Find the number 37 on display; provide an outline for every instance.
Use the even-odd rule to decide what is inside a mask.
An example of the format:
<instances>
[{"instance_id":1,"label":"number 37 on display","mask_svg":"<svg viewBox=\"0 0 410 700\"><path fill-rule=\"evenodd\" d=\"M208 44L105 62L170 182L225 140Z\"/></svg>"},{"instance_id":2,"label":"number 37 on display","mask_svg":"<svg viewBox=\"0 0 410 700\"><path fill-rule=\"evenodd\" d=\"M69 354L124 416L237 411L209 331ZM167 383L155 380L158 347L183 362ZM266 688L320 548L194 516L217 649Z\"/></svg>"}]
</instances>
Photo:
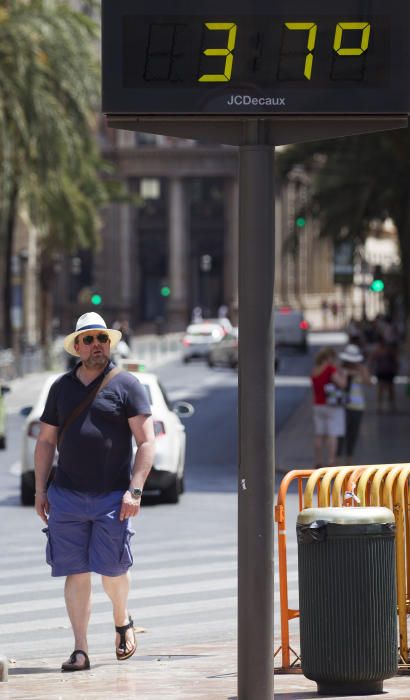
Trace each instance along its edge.
<instances>
[{"instance_id":1,"label":"number 37 on display","mask_svg":"<svg viewBox=\"0 0 410 700\"><path fill-rule=\"evenodd\" d=\"M360 56L368 50L371 27L370 22L340 22L336 25L333 43L333 51L340 56ZM199 82L228 82L231 78L234 60L234 53L237 36L237 24L228 22L209 22L204 24L208 31L227 31L227 39L225 47L219 48L205 48L203 52L204 56L225 57L225 63L223 73L209 73L201 75L198 79ZM305 31L307 35L306 54L303 74L305 79L310 80L312 76L313 65L318 26L315 22L286 22L283 27L290 31ZM344 33L353 31L357 33L357 47L343 47Z\"/></svg>"}]
</instances>

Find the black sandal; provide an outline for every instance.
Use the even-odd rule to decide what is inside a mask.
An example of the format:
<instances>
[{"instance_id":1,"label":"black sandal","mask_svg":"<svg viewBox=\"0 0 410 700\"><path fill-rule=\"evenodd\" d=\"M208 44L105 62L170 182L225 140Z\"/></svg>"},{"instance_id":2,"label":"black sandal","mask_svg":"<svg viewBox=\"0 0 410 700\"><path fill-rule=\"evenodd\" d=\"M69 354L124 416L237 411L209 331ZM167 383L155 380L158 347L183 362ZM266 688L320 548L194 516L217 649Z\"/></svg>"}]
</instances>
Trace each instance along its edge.
<instances>
[{"instance_id":1,"label":"black sandal","mask_svg":"<svg viewBox=\"0 0 410 700\"><path fill-rule=\"evenodd\" d=\"M73 672L86 670L90 670L90 663L89 658L86 652L80 649L76 649L78 650L74 650L70 656L69 661L62 664L61 671L64 672ZM76 666L77 658L78 653L84 655L84 664L81 666Z\"/></svg>"},{"instance_id":2,"label":"black sandal","mask_svg":"<svg viewBox=\"0 0 410 700\"><path fill-rule=\"evenodd\" d=\"M121 626L115 626L115 630L120 636L120 643L116 650L116 654L117 660L125 660L131 657L135 653L137 646L137 642L135 634L133 619L129 615L129 623L125 625ZM131 651L127 651L127 643L125 634L128 629L132 629L134 638L134 647ZM122 653L118 653L120 649Z\"/></svg>"}]
</instances>

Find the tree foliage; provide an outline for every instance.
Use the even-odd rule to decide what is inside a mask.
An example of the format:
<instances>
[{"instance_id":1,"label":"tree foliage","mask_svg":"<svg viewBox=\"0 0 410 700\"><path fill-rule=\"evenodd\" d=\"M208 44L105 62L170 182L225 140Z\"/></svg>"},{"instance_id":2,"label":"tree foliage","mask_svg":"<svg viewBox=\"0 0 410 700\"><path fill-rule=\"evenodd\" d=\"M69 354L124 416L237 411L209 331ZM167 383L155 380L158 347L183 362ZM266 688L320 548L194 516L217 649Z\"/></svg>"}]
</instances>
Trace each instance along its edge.
<instances>
[{"instance_id":1,"label":"tree foliage","mask_svg":"<svg viewBox=\"0 0 410 700\"><path fill-rule=\"evenodd\" d=\"M337 239L342 233L354 239L364 239L370 220L392 217L398 230L403 272L403 291L406 308L410 310L410 278L408 272L410 260L410 130L407 128L334 140L291 146L278 154L279 175L284 178L296 164L302 164L311 177L311 187L309 199L310 212L319 219L321 233Z\"/></svg>"},{"instance_id":2,"label":"tree foliage","mask_svg":"<svg viewBox=\"0 0 410 700\"><path fill-rule=\"evenodd\" d=\"M6 320L9 312L10 298L9 263L12 251L12 238L17 213L23 207L41 234L43 257L49 257L53 250L70 251L96 244L98 225L98 208L107 201L108 186L100 177L102 163L97 150L95 113L99 105L99 71L97 55L98 26L89 16L72 8L69 3L61 0L0 0L0 263L3 267L0 279L4 280L5 291L4 298Z\"/></svg>"}]
</instances>

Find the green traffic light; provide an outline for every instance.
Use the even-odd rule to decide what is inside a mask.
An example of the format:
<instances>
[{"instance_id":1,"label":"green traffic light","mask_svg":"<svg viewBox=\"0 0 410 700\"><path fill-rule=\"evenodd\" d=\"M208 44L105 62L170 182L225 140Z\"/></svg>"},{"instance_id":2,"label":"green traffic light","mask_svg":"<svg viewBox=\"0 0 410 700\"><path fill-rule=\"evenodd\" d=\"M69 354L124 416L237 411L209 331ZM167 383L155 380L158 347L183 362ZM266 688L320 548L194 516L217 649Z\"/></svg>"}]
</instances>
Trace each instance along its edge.
<instances>
[{"instance_id":1,"label":"green traffic light","mask_svg":"<svg viewBox=\"0 0 410 700\"><path fill-rule=\"evenodd\" d=\"M304 217L298 217L296 220L296 226L299 228L303 228L305 225L306 221Z\"/></svg>"},{"instance_id":2,"label":"green traffic light","mask_svg":"<svg viewBox=\"0 0 410 700\"><path fill-rule=\"evenodd\" d=\"M383 291L385 286L383 281L379 279L374 279L370 286L370 290L378 293Z\"/></svg>"},{"instance_id":3,"label":"green traffic light","mask_svg":"<svg viewBox=\"0 0 410 700\"><path fill-rule=\"evenodd\" d=\"M102 299L101 295L97 294L93 294L91 297L91 303L94 305L99 305L102 303Z\"/></svg>"},{"instance_id":4,"label":"green traffic light","mask_svg":"<svg viewBox=\"0 0 410 700\"><path fill-rule=\"evenodd\" d=\"M167 286L163 286L161 289L161 296L165 297L169 297L171 293L171 291L169 287Z\"/></svg>"}]
</instances>

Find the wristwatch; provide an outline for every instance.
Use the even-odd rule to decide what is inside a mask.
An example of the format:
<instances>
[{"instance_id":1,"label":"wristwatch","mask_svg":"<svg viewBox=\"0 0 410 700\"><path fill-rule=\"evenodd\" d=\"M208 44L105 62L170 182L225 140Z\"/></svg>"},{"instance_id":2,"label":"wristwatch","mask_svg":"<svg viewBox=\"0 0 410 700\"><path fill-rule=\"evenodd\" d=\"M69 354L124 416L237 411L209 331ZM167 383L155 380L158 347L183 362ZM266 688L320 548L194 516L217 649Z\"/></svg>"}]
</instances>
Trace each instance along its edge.
<instances>
[{"instance_id":1,"label":"wristwatch","mask_svg":"<svg viewBox=\"0 0 410 700\"><path fill-rule=\"evenodd\" d=\"M131 488L129 489L128 489L133 499L140 499L142 495L142 489L140 488Z\"/></svg>"}]
</instances>

